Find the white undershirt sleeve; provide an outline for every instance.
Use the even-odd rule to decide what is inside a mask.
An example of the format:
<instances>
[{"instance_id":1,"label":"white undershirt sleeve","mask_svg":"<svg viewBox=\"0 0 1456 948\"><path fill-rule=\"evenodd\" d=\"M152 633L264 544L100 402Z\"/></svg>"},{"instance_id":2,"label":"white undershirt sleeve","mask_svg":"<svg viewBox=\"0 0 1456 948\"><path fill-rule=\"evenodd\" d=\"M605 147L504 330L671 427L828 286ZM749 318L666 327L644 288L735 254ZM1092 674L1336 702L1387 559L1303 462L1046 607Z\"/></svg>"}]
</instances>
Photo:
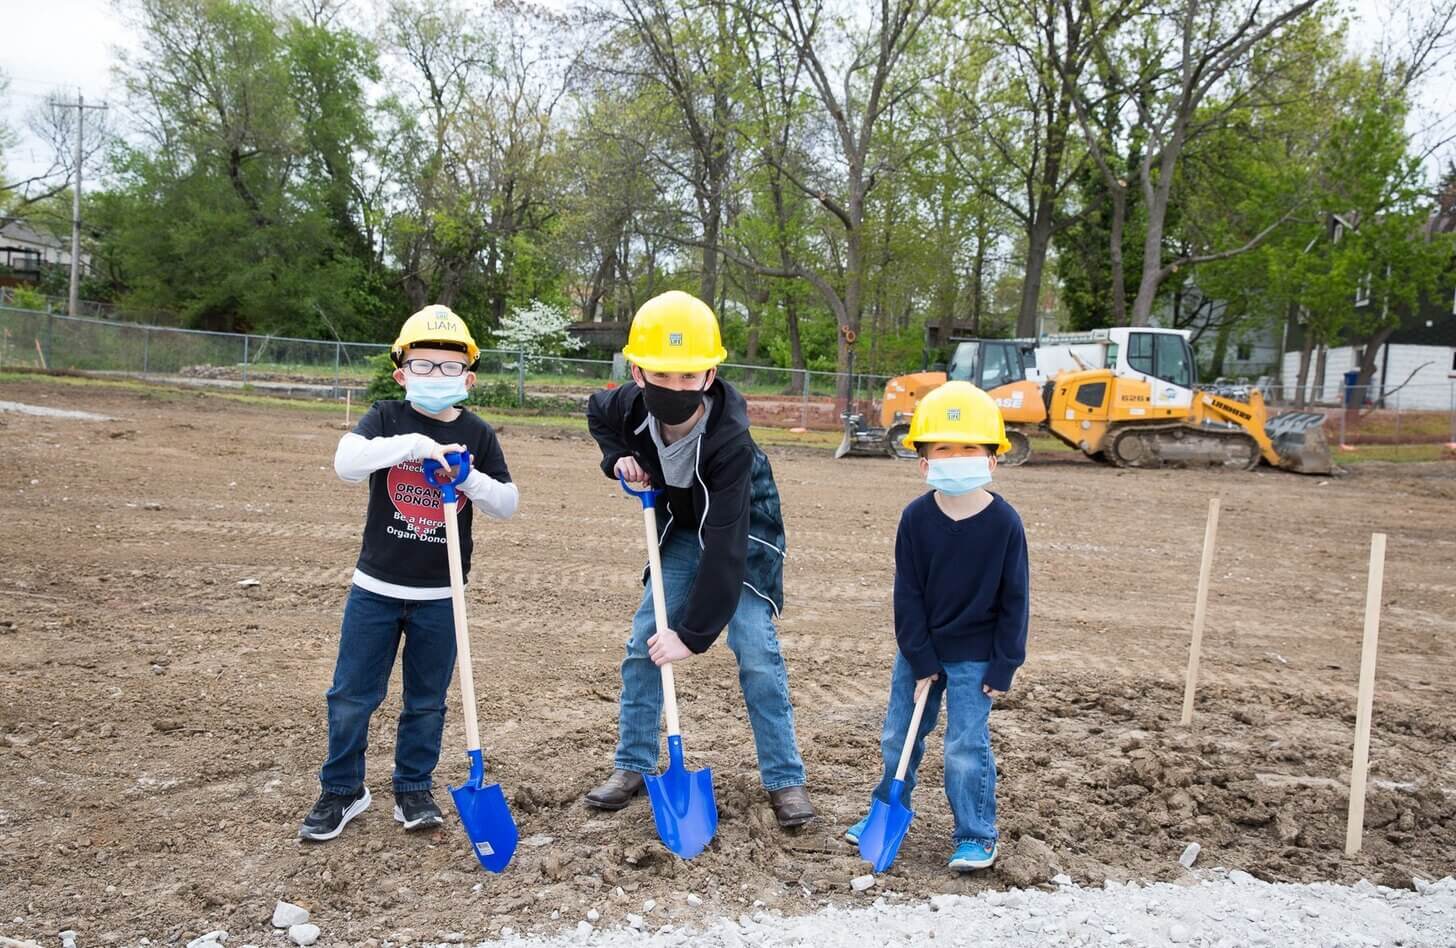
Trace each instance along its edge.
<instances>
[{"instance_id":1,"label":"white undershirt sleeve","mask_svg":"<svg viewBox=\"0 0 1456 948\"><path fill-rule=\"evenodd\" d=\"M340 479L350 483L358 483L368 478L374 471L390 467L407 460L418 460L434 447L434 442L423 434L405 434L385 437L367 438L351 432L344 435L339 442L334 461L335 470Z\"/></svg>"},{"instance_id":2,"label":"white undershirt sleeve","mask_svg":"<svg viewBox=\"0 0 1456 948\"><path fill-rule=\"evenodd\" d=\"M404 434L395 436L367 438L351 432L341 437L333 463L337 474L345 482L356 483L366 480L374 471L394 466L404 461L420 460L438 446L433 440L423 434ZM519 496L515 483L502 483L474 469L458 489L489 516L499 519L508 519L517 511Z\"/></svg>"},{"instance_id":3,"label":"white undershirt sleeve","mask_svg":"<svg viewBox=\"0 0 1456 948\"><path fill-rule=\"evenodd\" d=\"M481 510L495 519L508 519L517 511L519 497L517 486L513 483L502 483L477 470L473 470L458 489Z\"/></svg>"}]
</instances>

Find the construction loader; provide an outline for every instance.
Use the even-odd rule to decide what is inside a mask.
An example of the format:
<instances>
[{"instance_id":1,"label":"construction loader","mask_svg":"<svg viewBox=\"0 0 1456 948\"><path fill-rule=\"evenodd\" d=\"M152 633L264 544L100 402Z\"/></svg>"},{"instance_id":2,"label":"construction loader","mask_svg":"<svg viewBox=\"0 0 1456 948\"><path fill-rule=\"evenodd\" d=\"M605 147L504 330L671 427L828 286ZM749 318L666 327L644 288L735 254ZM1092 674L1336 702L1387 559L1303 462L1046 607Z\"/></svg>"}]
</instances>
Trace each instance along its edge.
<instances>
[{"instance_id":1,"label":"construction loader","mask_svg":"<svg viewBox=\"0 0 1456 948\"><path fill-rule=\"evenodd\" d=\"M1194 364L1187 331L1144 328L1107 329L1105 367L1058 372L1044 387L1045 427L1055 437L1095 459L1130 468L1209 466L1252 470L1261 462L1299 473L1328 474L1334 467L1323 427L1324 415L1313 412L1289 412L1270 417L1258 388L1219 386L1200 388L1194 386Z\"/></svg>"},{"instance_id":2,"label":"construction loader","mask_svg":"<svg viewBox=\"0 0 1456 948\"><path fill-rule=\"evenodd\" d=\"M884 390L878 426L870 426L862 413L843 412L844 436L834 455L837 459L850 454L915 458L915 453L901 445L916 405L925 394L949 380L967 380L988 392L1001 407L1011 448L998 463L1012 466L1024 463L1031 453L1029 436L1045 419L1041 380L1037 374L1034 342L1023 340L951 340L957 343L946 371L925 371L890 378Z\"/></svg>"},{"instance_id":3,"label":"construction loader","mask_svg":"<svg viewBox=\"0 0 1456 948\"><path fill-rule=\"evenodd\" d=\"M868 427L862 415L845 412L845 434L835 456L850 454L908 455L899 444L920 397L949 379L966 379L988 391L1002 408L1012 449L1000 463L1023 464L1030 454L1029 435L1043 429L1095 459L1128 467L1209 465L1250 468L1262 461L1300 473L1329 473L1333 467L1320 413L1288 412L1269 418L1260 391L1244 386L1194 387L1194 364L1186 330L1120 327L1083 333L1044 336L1036 340L959 340L946 372L922 372L891 379L886 386L879 427Z\"/></svg>"}]
</instances>

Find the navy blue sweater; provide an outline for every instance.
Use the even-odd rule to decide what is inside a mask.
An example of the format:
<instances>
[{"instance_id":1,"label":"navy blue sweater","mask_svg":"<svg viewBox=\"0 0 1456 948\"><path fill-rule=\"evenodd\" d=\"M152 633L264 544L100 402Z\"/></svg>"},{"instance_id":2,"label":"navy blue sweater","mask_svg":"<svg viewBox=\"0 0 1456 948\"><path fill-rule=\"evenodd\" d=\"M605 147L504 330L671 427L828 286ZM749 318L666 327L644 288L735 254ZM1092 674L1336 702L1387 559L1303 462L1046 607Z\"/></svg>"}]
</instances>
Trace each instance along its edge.
<instances>
[{"instance_id":1,"label":"navy blue sweater","mask_svg":"<svg viewBox=\"0 0 1456 948\"><path fill-rule=\"evenodd\" d=\"M974 516L955 522L939 508L932 490L910 503L903 512L896 537L894 600L895 631L899 648L919 680L941 671L941 662L990 661L984 683L997 690L1009 690L1015 670L1024 662L1029 618L1029 572L1025 534L1019 515L1000 495L993 494L992 504Z\"/></svg>"}]
</instances>

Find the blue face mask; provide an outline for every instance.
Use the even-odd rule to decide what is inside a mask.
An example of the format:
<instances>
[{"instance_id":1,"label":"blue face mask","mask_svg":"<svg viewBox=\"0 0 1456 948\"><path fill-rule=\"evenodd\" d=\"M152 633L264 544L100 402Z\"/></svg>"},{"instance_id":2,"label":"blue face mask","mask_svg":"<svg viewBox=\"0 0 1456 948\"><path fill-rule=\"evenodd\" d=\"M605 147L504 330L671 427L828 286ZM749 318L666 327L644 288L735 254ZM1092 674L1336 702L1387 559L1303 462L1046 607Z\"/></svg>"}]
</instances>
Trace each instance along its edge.
<instances>
[{"instance_id":1,"label":"blue face mask","mask_svg":"<svg viewBox=\"0 0 1456 948\"><path fill-rule=\"evenodd\" d=\"M452 378L446 377L430 377L418 378L406 375L406 400L427 413L436 414L468 398L465 375Z\"/></svg>"},{"instance_id":2,"label":"blue face mask","mask_svg":"<svg viewBox=\"0 0 1456 948\"><path fill-rule=\"evenodd\" d=\"M992 480L989 457L984 456L929 459L927 478L929 486L946 494L955 496L965 494L989 484Z\"/></svg>"}]
</instances>

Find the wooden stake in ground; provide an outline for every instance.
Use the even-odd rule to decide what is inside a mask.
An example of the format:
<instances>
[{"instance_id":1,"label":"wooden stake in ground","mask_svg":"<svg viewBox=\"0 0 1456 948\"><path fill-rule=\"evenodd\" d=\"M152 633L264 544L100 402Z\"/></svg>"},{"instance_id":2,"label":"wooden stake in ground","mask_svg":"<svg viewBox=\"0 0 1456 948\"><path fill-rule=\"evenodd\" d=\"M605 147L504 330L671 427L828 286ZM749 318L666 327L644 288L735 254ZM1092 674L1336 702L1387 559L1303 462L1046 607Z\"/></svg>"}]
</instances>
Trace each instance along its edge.
<instances>
[{"instance_id":1,"label":"wooden stake in ground","mask_svg":"<svg viewBox=\"0 0 1456 948\"><path fill-rule=\"evenodd\" d=\"M346 411L344 427L346 431L350 428L351 412L351 391L346 389Z\"/></svg>"},{"instance_id":2,"label":"wooden stake in ground","mask_svg":"<svg viewBox=\"0 0 1456 948\"><path fill-rule=\"evenodd\" d=\"M1220 502L1218 497L1210 499L1197 591L1181 723L1186 726L1191 723L1198 672L1210 573L1215 548Z\"/></svg>"},{"instance_id":3,"label":"wooden stake in ground","mask_svg":"<svg viewBox=\"0 0 1456 948\"><path fill-rule=\"evenodd\" d=\"M1386 534L1376 533L1372 535L1363 641L1357 698L1355 736L1345 850L1347 856L1360 852L1362 841L1373 694L1386 542Z\"/></svg>"},{"instance_id":4,"label":"wooden stake in ground","mask_svg":"<svg viewBox=\"0 0 1456 948\"><path fill-rule=\"evenodd\" d=\"M40 367L44 370L48 370L48 366L46 362L43 350L38 338L35 338L34 340L37 357Z\"/></svg>"}]
</instances>

